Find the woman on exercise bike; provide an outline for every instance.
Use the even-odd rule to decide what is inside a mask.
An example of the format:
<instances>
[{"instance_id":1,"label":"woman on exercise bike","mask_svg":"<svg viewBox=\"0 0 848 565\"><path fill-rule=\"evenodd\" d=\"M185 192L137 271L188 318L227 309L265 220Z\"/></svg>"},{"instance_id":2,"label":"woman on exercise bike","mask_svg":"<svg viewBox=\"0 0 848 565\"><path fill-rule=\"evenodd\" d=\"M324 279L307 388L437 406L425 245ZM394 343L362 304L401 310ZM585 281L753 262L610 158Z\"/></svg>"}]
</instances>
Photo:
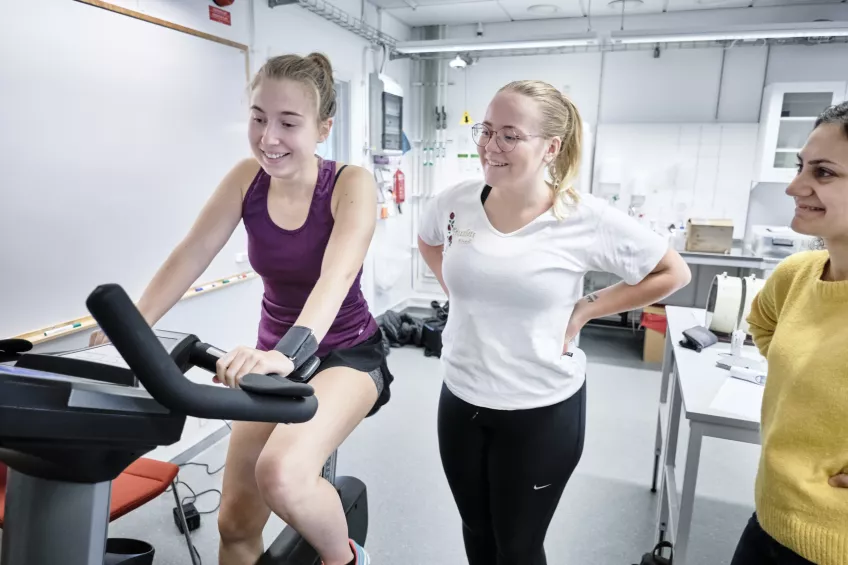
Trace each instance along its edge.
<instances>
[{"instance_id":1,"label":"woman on exercise bike","mask_svg":"<svg viewBox=\"0 0 848 565\"><path fill-rule=\"evenodd\" d=\"M443 337L444 382L438 412L438 434L442 463L462 520L466 552L470 565L542 565L547 562L543 546L546 532L566 484L582 455L586 406L585 355L571 342L587 321L657 302L688 283L690 270L665 239L599 199L576 193L570 185L581 159L582 121L575 105L551 85L538 81L521 81L505 85L490 102L484 122L473 127L486 180L462 183L439 194L422 220L419 235L420 252L450 298L450 312ZM623 282L583 297L582 278L590 270L617 274Z\"/></svg>"},{"instance_id":2,"label":"woman on exercise bike","mask_svg":"<svg viewBox=\"0 0 848 565\"><path fill-rule=\"evenodd\" d=\"M219 518L220 565L253 565L263 552L262 531L272 511L290 525L317 551L325 565L367 565L370 557L349 537L343 508L335 488L320 476L325 461L365 417L387 402L392 378L386 366L381 333L360 290L362 267L376 224L376 190L372 174L359 166L341 166L316 156L316 146L329 136L336 107L332 68L326 57L314 53L306 57L287 55L270 58L252 81L249 136L253 157L236 164L212 194L189 233L158 270L137 305L151 327L166 313L205 270L242 220L248 234L249 261L264 283L257 345L236 347L220 360L215 381L237 388L239 379L250 373L290 374L303 359L299 351L314 352L322 362L310 382L320 403L315 417L306 423L294 425L234 422L226 461ZM106 340L99 331L92 336L92 345Z\"/></svg>"}]
</instances>

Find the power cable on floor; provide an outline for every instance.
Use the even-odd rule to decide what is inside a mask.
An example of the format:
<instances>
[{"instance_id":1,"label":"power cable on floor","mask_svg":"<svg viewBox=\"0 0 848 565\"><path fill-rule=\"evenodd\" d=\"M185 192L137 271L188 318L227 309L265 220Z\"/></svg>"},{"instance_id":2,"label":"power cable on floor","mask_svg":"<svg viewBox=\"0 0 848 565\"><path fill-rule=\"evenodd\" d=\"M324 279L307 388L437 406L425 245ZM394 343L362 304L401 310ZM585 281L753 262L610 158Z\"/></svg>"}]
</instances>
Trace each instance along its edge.
<instances>
[{"instance_id":1,"label":"power cable on floor","mask_svg":"<svg viewBox=\"0 0 848 565\"><path fill-rule=\"evenodd\" d=\"M218 489L209 489L196 493L191 486L181 479L177 478L175 484L188 490L191 494L179 500L185 514L187 505L191 505L192 514L196 513L199 521L199 515L206 515L215 513L220 507L222 492ZM210 510L200 511L193 506L200 497L210 493L216 493L219 495L217 505ZM216 469L212 469L208 463L187 462L179 465L180 467L193 466L198 466L203 468L208 476L213 476L219 473L224 469L225 465L222 465ZM192 541L190 543L190 550L196 558L198 565L202 565L202 559L198 550ZM181 525L178 521L175 513L175 523L177 523L177 528L180 529ZM191 528L188 533L190 541ZM166 491L167 492L171 490L170 486ZM229 428L229 423L225 421Z\"/></svg>"}]
</instances>

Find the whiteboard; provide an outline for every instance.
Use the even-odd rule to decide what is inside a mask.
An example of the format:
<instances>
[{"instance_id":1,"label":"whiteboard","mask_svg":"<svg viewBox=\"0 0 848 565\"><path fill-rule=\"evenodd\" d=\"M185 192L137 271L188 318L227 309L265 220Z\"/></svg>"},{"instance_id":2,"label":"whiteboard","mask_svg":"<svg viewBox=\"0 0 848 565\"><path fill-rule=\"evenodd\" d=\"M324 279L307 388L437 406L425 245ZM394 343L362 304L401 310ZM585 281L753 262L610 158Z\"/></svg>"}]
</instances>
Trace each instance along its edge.
<instances>
[{"instance_id":1,"label":"whiteboard","mask_svg":"<svg viewBox=\"0 0 848 565\"><path fill-rule=\"evenodd\" d=\"M684 223L690 217L734 220L734 238L744 238L751 187L754 181L754 165L757 147L758 123L710 123L652 124L600 124L598 130L592 192L602 198L618 198L614 205L624 210L630 205L632 195L645 196L645 202L642 208L647 220L656 222L657 227L663 228L672 223Z\"/></svg>"},{"instance_id":2,"label":"whiteboard","mask_svg":"<svg viewBox=\"0 0 848 565\"><path fill-rule=\"evenodd\" d=\"M247 100L246 53L241 49L70 0L9 3L12 14L0 19L0 244L0 338L88 315L84 299L99 283L119 283L136 301L160 265L185 234L224 175L239 160L251 154L247 140ZM199 280L208 281L250 269L248 264L235 262L237 253L246 251L246 236L241 223L227 245Z\"/></svg>"}]
</instances>

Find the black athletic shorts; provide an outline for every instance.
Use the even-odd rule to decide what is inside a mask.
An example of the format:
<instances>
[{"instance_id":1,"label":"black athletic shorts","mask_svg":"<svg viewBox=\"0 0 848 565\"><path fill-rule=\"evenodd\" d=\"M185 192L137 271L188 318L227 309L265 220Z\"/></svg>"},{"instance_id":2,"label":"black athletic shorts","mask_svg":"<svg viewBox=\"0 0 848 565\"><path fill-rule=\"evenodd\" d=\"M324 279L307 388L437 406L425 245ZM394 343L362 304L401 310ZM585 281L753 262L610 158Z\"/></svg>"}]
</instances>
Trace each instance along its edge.
<instances>
[{"instance_id":1,"label":"black athletic shorts","mask_svg":"<svg viewBox=\"0 0 848 565\"><path fill-rule=\"evenodd\" d=\"M363 342L348 348L342 348L330 351L327 355L320 358L321 362L313 377L322 371L330 368L339 366L348 367L369 374L375 383L378 393L378 399L374 407L368 415L372 415L390 400L390 386L393 381L393 377L388 369L385 351L383 347L383 336L381 328L377 328L374 334Z\"/></svg>"}]
</instances>

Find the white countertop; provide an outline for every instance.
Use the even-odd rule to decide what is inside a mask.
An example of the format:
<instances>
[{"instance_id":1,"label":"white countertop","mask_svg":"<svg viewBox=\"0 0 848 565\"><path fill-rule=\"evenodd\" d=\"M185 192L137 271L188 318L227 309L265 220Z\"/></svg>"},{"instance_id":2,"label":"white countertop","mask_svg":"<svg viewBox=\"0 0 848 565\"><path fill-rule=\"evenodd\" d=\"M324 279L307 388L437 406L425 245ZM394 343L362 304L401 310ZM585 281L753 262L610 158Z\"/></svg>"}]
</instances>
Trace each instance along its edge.
<instances>
[{"instance_id":1,"label":"white countertop","mask_svg":"<svg viewBox=\"0 0 848 565\"><path fill-rule=\"evenodd\" d=\"M666 306L669 333L679 376L679 385L686 417L691 420L758 431L760 423L758 406L762 401L763 386L734 379L727 370L717 367L716 362L724 356L730 354L730 344L720 342L703 350L699 353L681 346L680 342L683 338L683 331L692 327L704 325L704 309ZM741 387L745 395L740 401L746 403L748 417L739 412L731 412L715 409L712 405L724 387L728 379L732 379L731 386ZM743 356L758 360L762 358L754 346L743 346ZM756 413L757 417L750 417L751 413Z\"/></svg>"}]
</instances>

